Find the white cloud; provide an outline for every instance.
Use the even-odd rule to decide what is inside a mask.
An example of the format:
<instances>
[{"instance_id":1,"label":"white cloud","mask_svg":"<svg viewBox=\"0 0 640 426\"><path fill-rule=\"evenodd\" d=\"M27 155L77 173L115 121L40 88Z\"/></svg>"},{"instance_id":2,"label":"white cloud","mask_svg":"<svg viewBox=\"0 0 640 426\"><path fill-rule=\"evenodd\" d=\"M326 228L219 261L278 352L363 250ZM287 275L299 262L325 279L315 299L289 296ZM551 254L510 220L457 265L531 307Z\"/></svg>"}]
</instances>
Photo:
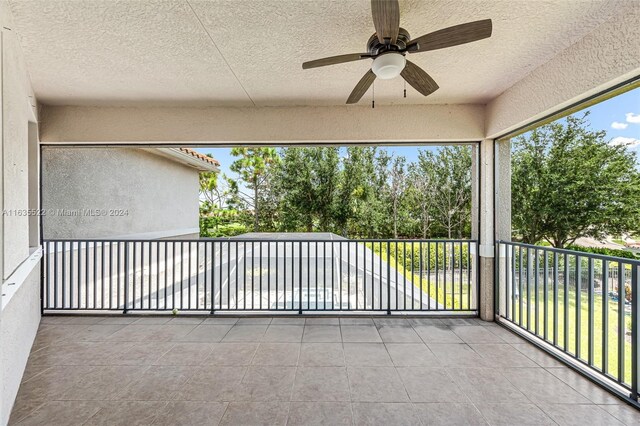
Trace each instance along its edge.
<instances>
[{"instance_id":1,"label":"white cloud","mask_svg":"<svg viewBox=\"0 0 640 426\"><path fill-rule=\"evenodd\" d=\"M627 128L629 124L625 123L617 122L613 122L610 126L614 129L622 130Z\"/></svg>"},{"instance_id":2,"label":"white cloud","mask_svg":"<svg viewBox=\"0 0 640 426\"><path fill-rule=\"evenodd\" d=\"M626 113L626 120L629 124L630 123L640 124L640 114L636 114L629 112L631 113Z\"/></svg>"},{"instance_id":3,"label":"white cloud","mask_svg":"<svg viewBox=\"0 0 640 426\"><path fill-rule=\"evenodd\" d=\"M615 137L617 138L613 138L610 142L610 145L616 146L620 145L629 147L633 147L640 146L640 140L638 139L633 138L629 137Z\"/></svg>"}]
</instances>

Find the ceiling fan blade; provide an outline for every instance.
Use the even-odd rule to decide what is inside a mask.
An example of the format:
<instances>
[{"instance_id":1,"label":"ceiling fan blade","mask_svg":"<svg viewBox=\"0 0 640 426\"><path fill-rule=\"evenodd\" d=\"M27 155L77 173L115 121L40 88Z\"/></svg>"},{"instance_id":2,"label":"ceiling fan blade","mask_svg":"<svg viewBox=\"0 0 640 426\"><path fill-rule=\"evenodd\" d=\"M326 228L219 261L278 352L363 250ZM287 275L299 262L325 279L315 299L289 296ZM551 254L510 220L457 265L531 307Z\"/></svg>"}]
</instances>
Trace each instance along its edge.
<instances>
[{"instance_id":1,"label":"ceiling fan blade","mask_svg":"<svg viewBox=\"0 0 640 426\"><path fill-rule=\"evenodd\" d=\"M376 75L370 69L361 79L357 84L351 93L346 103L349 104L353 104L358 102L366 92L376 78Z\"/></svg>"},{"instance_id":2,"label":"ceiling fan blade","mask_svg":"<svg viewBox=\"0 0 640 426\"><path fill-rule=\"evenodd\" d=\"M411 53L429 51L458 45L480 40L491 36L492 32L492 20L486 19L453 26L424 35L410 41L407 46L407 51Z\"/></svg>"},{"instance_id":3,"label":"ceiling fan blade","mask_svg":"<svg viewBox=\"0 0 640 426\"><path fill-rule=\"evenodd\" d=\"M348 54L335 56L309 61L302 64L302 69L307 69L337 64L355 61L372 57L367 53L359 53L357 54Z\"/></svg>"},{"instance_id":4,"label":"ceiling fan blade","mask_svg":"<svg viewBox=\"0 0 640 426\"><path fill-rule=\"evenodd\" d=\"M401 76L415 89L423 95L426 96L436 91L439 87L432 77L419 67L408 60L405 67L401 73Z\"/></svg>"},{"instance_id":5,"label":"ceiling fan blade","mask_svg":"<svg viewBox=\"0 0 640 426\"><path fill-rule=\"evenodd\" d=\"M371 0L371 5L373 21L379 41L384 44L386 38L388 43L395 44L398 36L400 23L400 12L398 0Z\"/></svg>"}]
</instances>

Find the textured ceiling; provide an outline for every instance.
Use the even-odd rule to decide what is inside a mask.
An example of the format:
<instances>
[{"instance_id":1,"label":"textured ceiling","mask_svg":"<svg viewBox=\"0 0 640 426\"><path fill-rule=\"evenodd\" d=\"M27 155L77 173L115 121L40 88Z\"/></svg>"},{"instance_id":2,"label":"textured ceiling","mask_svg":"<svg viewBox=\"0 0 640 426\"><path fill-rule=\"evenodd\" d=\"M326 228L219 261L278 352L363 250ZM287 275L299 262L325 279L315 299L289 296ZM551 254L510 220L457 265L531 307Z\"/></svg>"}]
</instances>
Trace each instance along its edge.
<instances>
[{"instance_id":1,"label":"textured ceiling","mask_svg":"<svg viewBox=\"0 0 640 426\"><path fill-rule=\"evenodd\" d=\"M26 58L34 90L41 103L49 104L84 105L128 105L132 104L233 106L302 105L342 105L357 82L370 66L369 60L302 71L301 62L326 56L363 51L373 31L369 0L248 0L102 1L10 0L15 24ZM401 24L414 38L437 29L469 21L488 18L493 20L493 35L490 39L442 50L410 55L410 59L430 73L441 88L426 99L407 86L408 98L402 98L402 78L375 82L376 103L387 104L421 103L486 103L555 55L580 39L623 7L628 7L634 0L531 0L505 1L447 0L440 1L400 0ZM360 102L369 102L371 91Z\"/></svg>"}]
</instances>

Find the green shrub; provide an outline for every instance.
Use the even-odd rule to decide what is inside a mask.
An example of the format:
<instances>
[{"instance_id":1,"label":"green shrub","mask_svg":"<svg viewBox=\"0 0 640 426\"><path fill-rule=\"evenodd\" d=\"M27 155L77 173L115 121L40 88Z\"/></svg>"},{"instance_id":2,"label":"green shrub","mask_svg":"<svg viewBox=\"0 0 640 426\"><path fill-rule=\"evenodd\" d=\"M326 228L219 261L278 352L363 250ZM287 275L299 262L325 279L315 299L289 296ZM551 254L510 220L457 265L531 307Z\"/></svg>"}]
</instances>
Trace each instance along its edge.
<instances>
[{"instance_id":1,"label":"green shrub","mask_svg":"<svg viewBox=\"0 0 640 426\"><path fill-rule=\"evenodd\" d=\"M216 217L208 216L204 216L200 215L199 221L200 237L213 237L216 229L218 225L218 221Z\"/></svg>"},{"instance_id":2,"label":"green shrub","mask_svg":"<svg viewBox=\"0 0 640 426\"><path fill-rule=\"evenodd\" d=\"M575 245L572 245L565 247L569 250L579 251L584 252L597 254L601 255L632 259L637 259L638 257L633 253L629 251L617 249L602 248L592 247L586 247Z\"/></svg>"},{"instance_id":3,"label":"green shrub","mask_svg":"<svg viewBox=\"0 0 640 426\"><path fill-rule=\"evenodd\" d=\"M231 236L235 236L246 233L247 229L245 225L237 223L230 223L232 224L219 225L216 232L215 236L218 237Z\"/></svg>"},{"instance_id":4,"label":"green shrub","mask_svg":"<svg viewBox=\"0 0 640 426\"><path fill-rule=\"evenodd\" d=\"M405 268L409 270L419 271L421 266L423 270L439 268L443 270L445 263L445 250L446 252L446 263L448 268L464 268L468 267L469 261L469 245L466 243L434 242L428 243L423 242L421 247L420 243L402 242L395 243L395 242L388 243L383 242L381 246L379 243L367 243L368 247L373 249L376 254L385 254L389 249L395 265L395 260Z\"/></svg>"},{"instance_id":5,"label":"green shrub","mask_svg":"<svg viewBox=\"0 0 640 426\"><path fill-rule=\"evenodd\" d=\"M229 223L220 223L219 217L211 216L200 216L200 237L210 238L240 235L247 232L247 229L245 225L237 222Z\"/></svg>"}]
</instances>

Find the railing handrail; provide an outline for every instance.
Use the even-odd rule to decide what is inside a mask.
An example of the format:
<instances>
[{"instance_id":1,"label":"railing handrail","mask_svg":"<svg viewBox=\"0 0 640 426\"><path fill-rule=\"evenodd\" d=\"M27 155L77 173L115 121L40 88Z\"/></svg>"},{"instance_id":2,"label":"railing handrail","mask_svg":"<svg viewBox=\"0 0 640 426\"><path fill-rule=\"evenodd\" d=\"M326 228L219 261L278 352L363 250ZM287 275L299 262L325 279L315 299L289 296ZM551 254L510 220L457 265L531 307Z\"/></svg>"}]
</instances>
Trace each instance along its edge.
<instances>
[{"instance_id":1,"label":"railing handrail","mask_svg":"<svg viewBox=\"0 0 640 426\"><path fill-rule=\"evenodd\" d=\"M505 244L522 247L547 251L562 254L576 255L587 258L609 261L614 261L631 265L640 266L640 260L615 256L604 255L595 253L579 251L577 250L563 249L552 247L512 241L497 240L496 244Z\"/></svg>"},{"instance_id":2,"label":"railing handrail","mask_svg":"<svg viewBox=\"0 0 640 426\"><path fill-rule=\"evenodd\" d=\"M274 243L286 242L289 243L319 243L323 242L342 243L352 242L359 243L377 243L381 242L416 243L477 243L477 239L396 239L392 238L384 239L351 239L347 238L341 239L289 239L255 238L221 237L212 238L207 237L187 239L162 238L148 239L124 238L63 238L43 239L43 242L136 242L161 242L165 241L170 242L189 242L193 243L198 242L251 242Z\"/></svg>"}]
</instances>

